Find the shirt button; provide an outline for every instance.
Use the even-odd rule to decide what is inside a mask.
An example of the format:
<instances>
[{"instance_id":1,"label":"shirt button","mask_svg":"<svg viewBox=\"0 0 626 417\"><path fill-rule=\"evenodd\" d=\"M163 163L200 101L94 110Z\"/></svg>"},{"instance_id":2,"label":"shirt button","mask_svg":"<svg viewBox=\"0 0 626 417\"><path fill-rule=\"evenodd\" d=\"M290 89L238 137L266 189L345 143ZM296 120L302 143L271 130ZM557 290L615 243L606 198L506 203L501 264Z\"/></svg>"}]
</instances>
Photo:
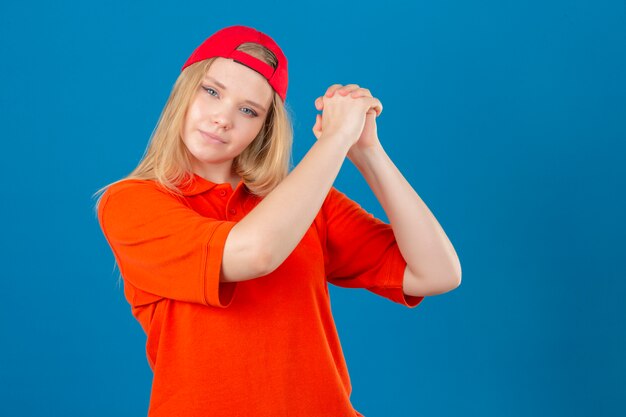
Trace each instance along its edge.
<instances>
[{"instance_id":1,"label":"shirt button","mask_svg":"<svg viewBox=\"0 0 626 417\"><path fill-rule=\"evenodd\" d=\"M234 208L230 208L229 211L229 213L234 215L235 213L236 215L236 210Z\"/></svg>"},{"instance_id":2,"label":"shirt button","mask_svg":"<svg viewBox=\"0 0 626 417\"><path fill-rule=\"evenodd\" d=\"M220 190L219 193L220 196L224 196L226 195L226 191L224 190Z\"/></svg>"}]
</instances>

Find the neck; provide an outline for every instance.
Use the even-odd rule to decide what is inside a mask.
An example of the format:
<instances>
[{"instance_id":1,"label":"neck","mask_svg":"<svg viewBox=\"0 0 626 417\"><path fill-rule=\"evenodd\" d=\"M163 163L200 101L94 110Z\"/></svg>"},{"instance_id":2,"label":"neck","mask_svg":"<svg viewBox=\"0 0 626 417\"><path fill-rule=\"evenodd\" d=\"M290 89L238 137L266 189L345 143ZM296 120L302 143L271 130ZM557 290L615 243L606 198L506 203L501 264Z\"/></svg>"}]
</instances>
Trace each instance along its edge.
<instances>
[{"instance_id":1,"label":"neck","mask_svg":"<svg viewBox=\"0 0 626 417\"><path fill-rule=\"evenodd\" d=\"M241 179L238 175L232 172L232 161L227 161L229 162L219 165L214 165L210 166L197 164L192 164L192 168L193 172L207 180L217 184L229 183L234 184L233 189Z\"/></svg>"}]
</instances>

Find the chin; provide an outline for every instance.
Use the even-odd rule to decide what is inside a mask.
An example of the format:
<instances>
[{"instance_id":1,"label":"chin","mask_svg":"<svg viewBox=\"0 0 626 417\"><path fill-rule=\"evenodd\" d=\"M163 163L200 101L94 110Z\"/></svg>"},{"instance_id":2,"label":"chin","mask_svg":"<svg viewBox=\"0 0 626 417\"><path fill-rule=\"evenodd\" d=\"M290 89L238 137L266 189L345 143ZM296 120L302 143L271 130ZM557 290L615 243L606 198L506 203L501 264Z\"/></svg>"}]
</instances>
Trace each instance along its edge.
<instances>
[{"instance_id":1,"label":"chin","mask_svg":"<svg viewBox=\"0 0 626 417\"><path fill-rule=\"evenodd\" d=\"M194 154L194 159L198 162L202 164L220 164L228 161L232 161L233 159L234 158L226 157L217 157L216 155L210 154L200 155L196 154L195 156Z\"/></svg>"}]
</instances>

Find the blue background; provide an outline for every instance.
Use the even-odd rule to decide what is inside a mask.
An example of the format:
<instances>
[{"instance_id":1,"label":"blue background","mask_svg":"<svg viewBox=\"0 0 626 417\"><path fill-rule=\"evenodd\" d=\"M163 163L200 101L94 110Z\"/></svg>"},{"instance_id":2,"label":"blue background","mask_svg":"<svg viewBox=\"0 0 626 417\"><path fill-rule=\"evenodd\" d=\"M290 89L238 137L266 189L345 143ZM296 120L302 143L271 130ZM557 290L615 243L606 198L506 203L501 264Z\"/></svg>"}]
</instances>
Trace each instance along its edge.
<instances>
[{"instance_id":1,"label":"blue background","mask_svg":"<svg viewBox=\"0 0 626 417\"><path fill-rule=\"evenodd\" d=\"M331 288L333 308L353 384L352 404L366 416L626 416L626 277L624 265L626 163L626 5L624 1L473 1L444 0L435 2L287 2L79 2L1 3L0 36L2 83L2 234L0 413L4 416L145 416L152 377L145 354L145 336L123 296L114 259L96 221L92 194L100 187L124 176L137 165L182 64L200 42L223 26L242 23L266 32L280 44L290 61L290 82L287 101L294 114L294 162L298 162L315 141L311 131L316 112L313 102L329 85L355 83L370 89L385 105L377 129L387 152L440 222L458 253L463 269L463 283L455 291L427 298L416 309L408 309L361 289ZM388 219L356 168L347 159L334 185L381 219Z\"/></svg>"}]
</instances>

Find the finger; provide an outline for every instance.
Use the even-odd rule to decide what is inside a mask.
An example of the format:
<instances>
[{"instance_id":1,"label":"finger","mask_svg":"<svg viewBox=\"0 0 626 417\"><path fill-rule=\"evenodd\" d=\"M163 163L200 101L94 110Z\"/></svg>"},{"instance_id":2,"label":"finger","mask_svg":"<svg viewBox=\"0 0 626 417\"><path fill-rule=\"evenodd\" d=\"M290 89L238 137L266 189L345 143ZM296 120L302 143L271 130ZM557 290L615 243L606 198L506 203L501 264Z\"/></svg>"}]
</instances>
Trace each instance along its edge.
<instances>
[{"instance_id":1,"label":"finger","mask_svg":"<svg viewBox=\"0 0 626 417\"><path fill-rule=\"evenodd\" d=\"M324 110L323 109L323 96L319 96L321 97L316 98L315 102L315 106L318 111Z\"/></svg>"},{"instance_id":2,"label":"finger","mask_svg":"<svg viewBox=\"0 0 626 417\"><path fill-rule=\"evenodd\" d=\"M360 87L356 84L350 84L343 86L340 84L336 84L330 87L329 90L329 94L327 91L327 97L331 97L333 96L335 92L337 92L343 96L345 96L351 91Z\"/></svg>"},{"instance_id":3,"label":"finger","mask_svg":"<svg viewBox=\"0 0 626 417\"><path fill-rule=\"evenodd\" d=\"M321 131L322 124L321 115L319 114L316 115L316 120L313 129L315 131Z\"/></svg>"},{"instance_id":4,"label":"finger","mask_svg":"<svg viewBox=\"0 0 626 417\"><path fill-rule=\"evenodd\" d=\"M374 99L375 101L375 105L371 107L377 112L377 118L382 113L383 107L382 103L378 99Z\"/></svg>"},{"instance_id":5,"label":"finger","mask_svg":"<svg viewBox=\"0 0 626 417\"><path fill-rule=\"evenodd\" d=\"M320 137L322 132L321 125L322 127L321 120L321 115L317 114L319 115L316 115L316 120L315 124L312 129L313 133L316 137L318 140Z\"/></svg>"},{"instance_id":6,"label":"finger","mask_svg":"<svg viewBox=\"0 0 626 417\"><path fill-rule=\"evenodd\" d=\"M372 97L372 95L369 89L363 88L358 88L360 89L353 90L350 95L350 96L354 98L366 96Z\"/></svg>"},{"instance_id":7,"label":"finger","mask_svg":"<svg viewBox=\"0 0 626 417\"><path fill-rule=\"evenodd\" d=\"M356 84L348 84L338 89L337 91L340 95L345 96L349 94L352 91L359 89L359 86Z\"/></svg>"},{"instance_id":8,"label":"finger","mask_svg":"<svg viewBox=\"0 0 626 417\"><path fill-rule=\"evenodd\" d=\"M382 103L378 99L371 97L364 97L362 98L367 99L367 103L369 106L367 111L373 110L376 111L377 117L382 113L383 108Z\"/></svg>"},{"instance_id":9,"label":"finger","mask_svg":"<svg viewBox=\"0 0 626 417\"><path fill-rule=\"evenodd\" d=\"M325 94L325 96L330 97L334 94L335 90L342 87L342 84L332 84L327 90Z\"/></svg>"}]
</instances>

